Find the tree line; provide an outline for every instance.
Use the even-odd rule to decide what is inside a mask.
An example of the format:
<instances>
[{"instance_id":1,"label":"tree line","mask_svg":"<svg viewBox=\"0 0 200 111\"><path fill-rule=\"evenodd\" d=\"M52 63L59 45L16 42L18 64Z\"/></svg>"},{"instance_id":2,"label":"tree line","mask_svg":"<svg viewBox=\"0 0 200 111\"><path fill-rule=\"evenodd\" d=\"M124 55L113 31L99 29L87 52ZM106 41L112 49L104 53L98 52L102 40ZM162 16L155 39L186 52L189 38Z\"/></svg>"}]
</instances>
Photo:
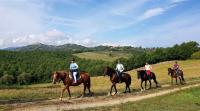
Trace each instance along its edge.
<instances>
[{"instance_id":1,"label":"tree line","mask_svg":"<svg viewBox=\"0 0 200 111\"><path fill-rule=\"evenodd\" d=\"M76 52L70 51L45 51L37 50L33 51L0 51L0 84L6 85L15 84L28 84L46 82L51 82L51 75L53 71L62 70L69 70L70 59L75 58L80 68L79 71L86 71L92 76L99 76L103 74L103 70L105 66L109 66L114 68L116 64L116 61L112 62L108 62L100 60L93 60L81 59L72 55ZM129 59L119 58L126 68L126 70L131 70L131 69L143 66L145 62L152 63L156 63L164 61L175 60L185 60L191 57L191 55L199 50L199 43L192 41L191 42L183 43L179 45L175 44L173 47L163 48L155 48L149 49L139 48L134 52L132 49L130 52L132 55ZM126 47L127 53L129 48Z\"/></svg>"}]
</instances>

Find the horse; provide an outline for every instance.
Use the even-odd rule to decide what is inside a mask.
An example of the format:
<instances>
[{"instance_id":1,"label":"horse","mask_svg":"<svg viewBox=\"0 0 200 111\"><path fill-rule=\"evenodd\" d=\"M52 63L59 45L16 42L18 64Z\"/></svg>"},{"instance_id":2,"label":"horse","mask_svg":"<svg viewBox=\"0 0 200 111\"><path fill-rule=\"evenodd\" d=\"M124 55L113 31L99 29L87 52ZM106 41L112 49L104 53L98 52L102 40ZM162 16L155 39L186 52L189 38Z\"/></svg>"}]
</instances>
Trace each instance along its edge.
<instances>
[{"instance_id":1,"label":"horse","mask_svg":"<svg viewBox=\"0 0 200 111\"><path fill-rule=\"evenodd\" d=\"M83 83L84 88L83 93L82 97L83 96L85 95L86 88L86 86L89 92L89 95L91 95L90 87L91 85L90 77L88 73L84 72L80 72L80 79L76 81L78 82L74 83L73 84L73 80L71 78L70 72L68 71L56 71L52 73L53 77L53 84L56 84L56 82L62 81L64 85L64 87L61 92L60 99L62 102L63 94L67 88L67 90L69 95L69 99L71 99L71 95L69 87L72 86L77 86Z\"/></svg>"},{"instance_id":2,"label":"horse","mask_svg":"<svg viewBox=\"0 0 200 111\"><path fill-rule=\"evenodd\" d=\"M117 93L117 91L116 84L119 83L119 78L115 70L109 67L105 67L104 72L104 76L108 75L109 77L110 75L110 80L112 84L110 90L110 94L112 94L112 90L114 86L115 92L116 95ZM121 80L122 84L124 81L126 85L126 87L124 92L125 94L128 88L130 94L131 91L130 90L131 79L131 77L128 73L124 73L123 71L123 75Z\"/></svg>"},{"instance_id":3,"label":"horse","mask_svg":"<svg viewBox=\"0 0 200 111\"><path fill-rule=\"evenodd\" d=\"M177 76L179 78L180 82L180 84L183 84L182 81L185 82L185 80L183 76L183 71L181 70L178 71L178 74L176 74L176 71L174 69L170 68L168 68L168 75L172 76L171 77L171 84L173 84L173 78L175 78L176 79L176 83L177 85Z\"/></svg>"},{"instance_id":4,"label":"horse","mask_svg":"<svg viewBox=\"0 0 200 111\"><path fill-rule=\"evenodd\" d=\"M156 87L158 87L158 83L156 79L156 76L154 72L151 72L151 79L150 80L148 79L147 74L145 70L138 70L137 73L137 78L140 79L141 79L141 86L140 84L141 88L141 91L145 90L146 89L147 81L148 80L150 84L149 89L151 89L151 80L152 78L153 79L156 85ZM143 85L142 85L145 80L145 89L143 87Z\"/></svg>"}]
</instances>

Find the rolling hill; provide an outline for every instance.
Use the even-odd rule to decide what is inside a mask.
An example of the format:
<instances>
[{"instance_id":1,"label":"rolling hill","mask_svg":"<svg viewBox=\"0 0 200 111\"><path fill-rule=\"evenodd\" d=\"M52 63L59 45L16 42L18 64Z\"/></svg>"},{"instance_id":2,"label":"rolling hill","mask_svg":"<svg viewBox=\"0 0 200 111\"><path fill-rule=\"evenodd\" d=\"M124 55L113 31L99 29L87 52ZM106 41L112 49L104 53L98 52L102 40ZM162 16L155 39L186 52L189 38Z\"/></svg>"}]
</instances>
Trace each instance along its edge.
<instances>
[{"instance_id":1,"label":"rolling hill","mask_svg":"<svg viewBox=\"0 0 200 111\"><path fill-rule=\"evenodd\" d=\"M116 59L123 58L127 58L131 56L131 54L121 52L117 51L111 51L113 52L105 51L98 51L94 52L86 52L73 54L76 56L80 58L95 60L100 60L112 62L116 60Z\"/></svg>"}]
</instances>

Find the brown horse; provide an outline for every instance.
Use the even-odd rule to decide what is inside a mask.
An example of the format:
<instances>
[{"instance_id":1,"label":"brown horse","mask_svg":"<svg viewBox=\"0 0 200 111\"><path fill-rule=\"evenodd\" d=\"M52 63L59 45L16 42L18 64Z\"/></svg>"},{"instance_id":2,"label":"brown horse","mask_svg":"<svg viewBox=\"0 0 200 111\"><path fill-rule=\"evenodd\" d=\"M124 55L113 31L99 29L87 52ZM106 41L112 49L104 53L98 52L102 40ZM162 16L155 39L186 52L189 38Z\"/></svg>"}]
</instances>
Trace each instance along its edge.
<instances>
[{"instance_id":1,"label":"brown horse","mask_svg":"<svg viewBox=\"0 0 200 111\"><path fill-rule=\"evenodd\" d=\"M61 93L60 100L62 100L64 91L67 89L69 96L70 99L71 97L71 95L69 87L72 86L77 86L83 83L84 87L83 96L85 95L86 88L86 86L88 90L90 95L91 95L90 86L90 75L89 77L88 73L84 72L80 72L80 79L76 82L78 83L73 83L73 80L71 79L69 74L71 73L68 71L56 71L54 72L53 73L53 83L56 84L56 82L61 81L63 81L64 86L66 86L62 89Z\"/></svg>"},{"instance_id":2,"label":"brown horse","mask_svg":"<svg viewBox=\"0 0 200 111\"><path fill-rule=\"evenodd\" d=\"M140 84L141 88L141 91L148 89L146 88L147 84L147 79L149 81L150 85L149 84L149 89L151 89L151 81L153 78L155 85L156 83L156 87L159 87L160 86L158 82L157 81L156 76L154 72L151 72L151 75L149 79L147 76L146 70L138 70L137 73L137 78L140 79L141 79L141 86ZM145 88L143 88L143 85L142 85L145 80Z\"/></svg>"},{"instance_id":3,"label":"brown horse","mask_svg":"<svg viewBox=\"0 0 200 111\"><path fill-rule=\"evenodd\" d=\"M185 82L183 75L183 71L181 70L178 71L178 74L176 74L176 71L174 69L168 68L168 75L172 76L171 77L171 84L173 84L173 78L175 78L176 79L176 83L177 85L177 76L179 78L180 82L180 84L183 84L182 81Z\"/></svg>"},{"instance_id":4,"label":"brown horse","mask_svg":"<svg viewBox=\"0 0 200 111\"><path fill-rule=\"evenodd\" d=\"M119 77L117 75L115 70L109 67L106 67L104 70L104 77L106 75L110 76L110 80L112 83L111 89L110 90L110 94L112 94L112 90L114 86L115 92L115 94L117 94L116 83L119 83ZM120 81L125 82L126 86L124 94L125 92L126 94L127 89L129 89L129 94L131 92L130 89L131 80L131 76L127 73L123 73L122 80Z\"/></svg>"}]
</instances>

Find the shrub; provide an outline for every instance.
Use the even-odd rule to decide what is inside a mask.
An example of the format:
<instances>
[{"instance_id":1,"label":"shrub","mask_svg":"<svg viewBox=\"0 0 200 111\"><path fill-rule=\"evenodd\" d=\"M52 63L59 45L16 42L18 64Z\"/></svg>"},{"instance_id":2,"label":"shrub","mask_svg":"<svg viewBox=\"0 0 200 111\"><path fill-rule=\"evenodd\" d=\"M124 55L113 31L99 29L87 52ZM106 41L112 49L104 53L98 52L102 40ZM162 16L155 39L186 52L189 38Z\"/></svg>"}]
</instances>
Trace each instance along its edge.
<instances>
[{"instance_id":1,"label":"shrub","mask_svg":"<svg viewBox=\"0 0 200 111\"><path fill-rule=\"evenodd\" d=\"M14 77L11 75L6 74L4 75L0 78L0 84L9 85L13 84L14 81Z\"/></svg>"},{"instance_id":2,"label":"shrub","mask_svg":"<svg viewBox=\"0 0 200 111\"><path fill-rule=\"evenodd\" d=\"M26 84L30 84L31 82L31 75L28 73L24 73L20 74L17 78L18 83L21 85Z\"/></svg>"},{"instance_id":3,"label":"shrub","mask_svg":"<svg viewBox=\"0 0 200 111\"><path fill-rule=\"evenodd\" d=\"M191 57L193 59L200 59L200 51L193 53Z\"/></svg>"}]
</instances>

